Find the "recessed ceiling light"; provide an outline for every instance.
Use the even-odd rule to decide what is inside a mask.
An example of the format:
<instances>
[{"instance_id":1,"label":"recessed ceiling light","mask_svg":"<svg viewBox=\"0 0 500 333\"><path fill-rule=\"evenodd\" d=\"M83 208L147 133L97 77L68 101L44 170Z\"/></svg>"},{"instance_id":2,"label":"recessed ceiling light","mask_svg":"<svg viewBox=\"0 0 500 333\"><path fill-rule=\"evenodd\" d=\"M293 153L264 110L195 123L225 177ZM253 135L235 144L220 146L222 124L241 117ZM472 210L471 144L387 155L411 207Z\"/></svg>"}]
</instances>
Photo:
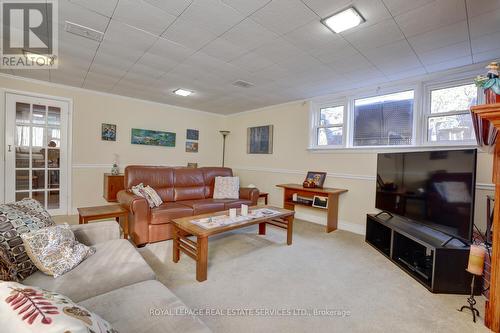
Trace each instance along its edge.
<instances>
[{"instance_id":1,"label":"recessed ceiling light","mask_svg":"<svg viewBox=\"0 0 500 333\"><path fill-rule=\"evenodd\" d=\"M179 88L179 89L174 90L173 92L177 95L179 95L185 97L190 95L194 92L188 90L182 89Z\"/></svg>"},{"instance_id":2,"label":"recessed ceiling light","mask_svg":"<svg viewBox=\"0 0 500 333\"><path fill-rule=\"evenodd\" d=\"M361 15L357 12L355 8L351 7L350 8L335 14L322 20L321 22L330 29L336 33L339 33L346 30L350 29L359 25L365 21Z\"/></svg>"}]
</instances>

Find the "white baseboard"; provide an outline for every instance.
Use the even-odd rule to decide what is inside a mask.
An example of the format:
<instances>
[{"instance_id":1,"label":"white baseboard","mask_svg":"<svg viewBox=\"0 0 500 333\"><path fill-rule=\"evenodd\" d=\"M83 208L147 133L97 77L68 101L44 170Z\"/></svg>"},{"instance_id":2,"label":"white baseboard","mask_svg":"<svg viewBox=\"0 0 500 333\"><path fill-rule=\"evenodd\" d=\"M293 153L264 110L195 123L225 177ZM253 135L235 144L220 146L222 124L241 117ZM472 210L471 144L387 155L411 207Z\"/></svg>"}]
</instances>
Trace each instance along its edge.
<instances>
[{"instance_id":1,"label":"white baseboard","mask_svg":"<svg viewBox=\"0 0 500 333\"><path fill-rule=\"evenodd\" d=\"M346 221L340 220L338 222L338 229L347 231L362 235L365 235L365 225L357 224ZM295 213L295 217L306 221L326 226L326 217L309 214L303 211L299 211Z\"/></svg>"}]
</instances>

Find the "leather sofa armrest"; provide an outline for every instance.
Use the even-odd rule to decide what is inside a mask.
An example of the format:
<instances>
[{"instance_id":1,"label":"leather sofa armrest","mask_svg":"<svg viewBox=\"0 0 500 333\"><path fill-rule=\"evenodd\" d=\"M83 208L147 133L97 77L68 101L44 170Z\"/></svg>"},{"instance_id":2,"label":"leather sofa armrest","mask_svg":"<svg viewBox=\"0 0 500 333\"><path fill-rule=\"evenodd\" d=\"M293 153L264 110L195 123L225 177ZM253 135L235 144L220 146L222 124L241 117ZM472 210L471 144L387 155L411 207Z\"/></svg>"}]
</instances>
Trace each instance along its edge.
<instances>
[{"instance_id":1,"label":"leather sofa armrest","mask_svg":"<svg viewBox=\"0 0 500 333\"><path fill-rule=\"evenodd\" d=\"M100 243L111 240L120 239L120 228L117 222L113 221L102 221L104 222L99 222L87 224L70 225L70 227L78 241L88 246L94 245Z\"/></svg>"},{"instance_id":2,"label":"leather sofa armrest","mask_svg":"<svg viewBox=\"0 0 500 333\"><path fill-rule=\"evenodd\" d=\"M257 205L257 204L259 197L259 190L256 188L250 188L240 187L239 193L239 197L242 199L250 200L252 201L252 205Z\"/></svg>"},{"instance_id":3,"label":"leather sofa armrest","mask_svg":"<svg viewBox=\"0 0 500 333\"><path fill-rule=\"evenodd\" d=\"M150 209L147 201L145 198L138 196L127 190L122 190L117 193L117 199L120 205L131 213L135 215L139 215L145 217L149 216Z\"/></svg>"}]
</instances>

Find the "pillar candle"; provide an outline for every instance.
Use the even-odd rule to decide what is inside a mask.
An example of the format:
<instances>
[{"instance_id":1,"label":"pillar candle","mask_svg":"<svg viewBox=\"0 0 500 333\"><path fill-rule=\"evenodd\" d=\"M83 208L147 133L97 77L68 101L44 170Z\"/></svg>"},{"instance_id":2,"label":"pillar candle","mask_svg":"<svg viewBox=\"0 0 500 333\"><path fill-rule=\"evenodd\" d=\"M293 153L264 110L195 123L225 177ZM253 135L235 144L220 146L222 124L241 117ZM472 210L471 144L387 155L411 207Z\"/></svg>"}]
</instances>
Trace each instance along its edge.
<instances>
[{"instance_id":1,"label":"pillar candle","mask_svg":"<svg viewBox=\"0 0 500 333\"><path fill-rule=\"evenodd\" d=\"M486 249L482 246L475 245L471 245L470 248L469 258L467 270L469 272L476 275L482 275L483 273L484 264L486 252Z\"/></svg>"},{"instance_id":2,"label":"pillar candle","mask_svg":"<svg viewBox=\"0 0 500 333\"><path fill-rule=\"evenodd\" d=\"M248 205L242 204L241 207L241 215L243 216L247 216L248 214Z\"/></svg>"}]
</instances>

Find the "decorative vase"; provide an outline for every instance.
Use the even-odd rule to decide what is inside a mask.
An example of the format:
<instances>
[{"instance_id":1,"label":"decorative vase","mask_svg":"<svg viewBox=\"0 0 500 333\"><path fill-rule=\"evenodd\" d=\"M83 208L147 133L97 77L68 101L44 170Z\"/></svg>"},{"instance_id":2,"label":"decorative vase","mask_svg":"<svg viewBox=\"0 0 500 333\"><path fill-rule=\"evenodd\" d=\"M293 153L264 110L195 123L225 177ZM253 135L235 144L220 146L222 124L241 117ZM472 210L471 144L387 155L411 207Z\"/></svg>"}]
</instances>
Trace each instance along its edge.
<instances>
[{"instance_id":1,"label":"decorative vase","mask_svg":"<svg viewBox=\"0 0 500 333\"><path fill-rule=\"evenodd\" d=\"M111 170L111 174L114 175L118 175L119 173L119 168L117 164L118 163L113 163L112 169Z\"/></svg>"}]
</instances>

